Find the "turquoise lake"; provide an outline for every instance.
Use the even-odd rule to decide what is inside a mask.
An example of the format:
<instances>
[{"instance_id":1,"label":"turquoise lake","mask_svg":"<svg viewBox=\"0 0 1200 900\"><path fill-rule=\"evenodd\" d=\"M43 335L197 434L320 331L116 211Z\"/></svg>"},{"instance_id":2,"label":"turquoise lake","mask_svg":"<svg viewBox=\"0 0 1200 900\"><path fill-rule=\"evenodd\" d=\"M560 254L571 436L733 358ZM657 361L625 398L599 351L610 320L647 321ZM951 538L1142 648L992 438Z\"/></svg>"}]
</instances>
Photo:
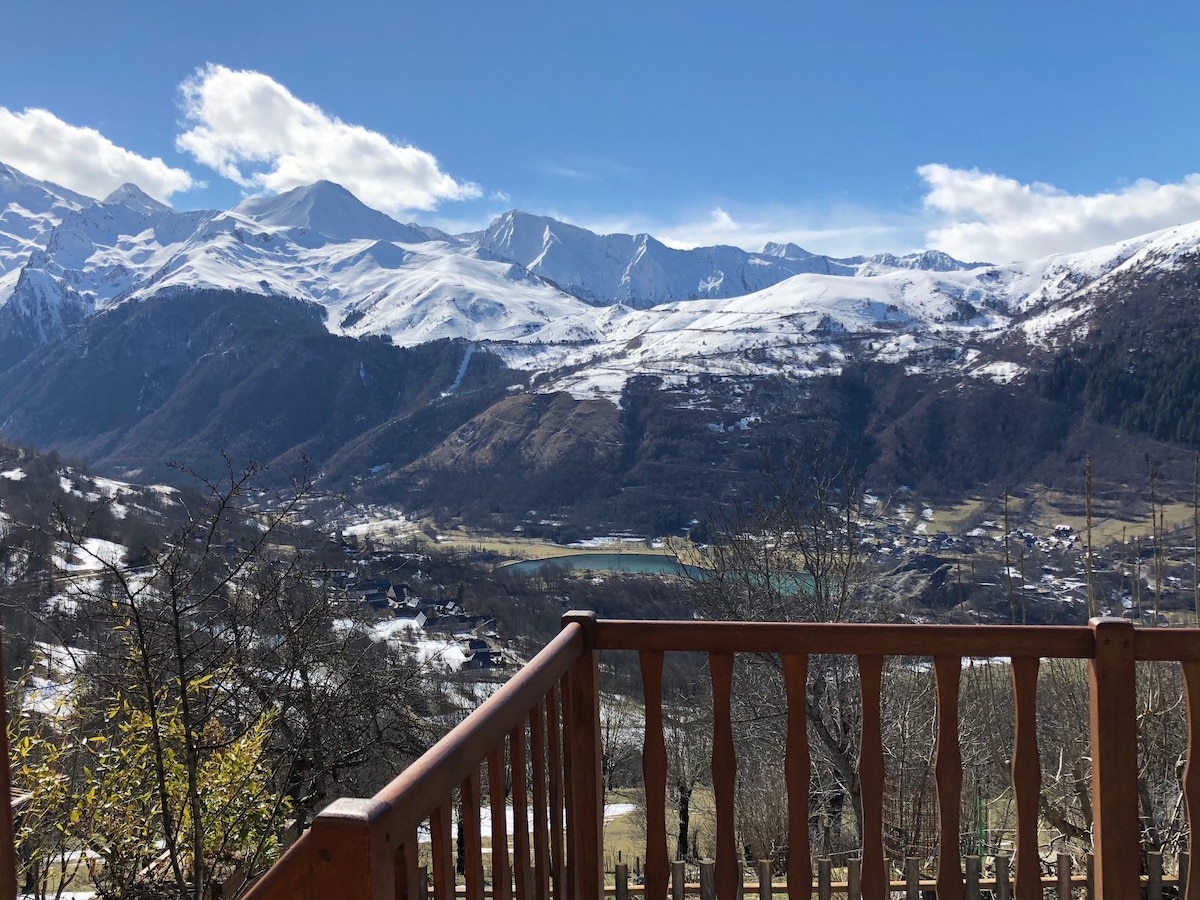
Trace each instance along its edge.
<instances>
[{"instance_id":1,"label":"turquoise lake","mask_svg":"<svg viewBox=\"0 0 1200 900\"><path fill-rule=\"evenodd\" d=\"M549 566L553 566L565 569L636 574L656 574L675 575L700 573L700 568L681 566L674 557L654 554L624 553L584 553L517 562L501 567L506 571L514 571L524 574L534 574Z\"/></svg>"}]
</instances>

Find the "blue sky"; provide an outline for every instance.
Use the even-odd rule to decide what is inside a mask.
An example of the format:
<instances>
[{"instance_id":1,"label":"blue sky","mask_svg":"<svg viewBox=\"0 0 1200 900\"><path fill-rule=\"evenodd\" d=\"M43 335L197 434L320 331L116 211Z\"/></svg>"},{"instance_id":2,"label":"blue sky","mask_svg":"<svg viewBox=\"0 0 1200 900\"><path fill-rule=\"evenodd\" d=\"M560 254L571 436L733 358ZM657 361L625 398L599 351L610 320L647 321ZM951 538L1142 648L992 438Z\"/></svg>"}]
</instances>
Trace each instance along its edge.
<instances>
[{"instance_id":1,"label":"blue sky","mask_svg":"<svg viewBox=\"0 0 1200 900\"><path fill-rule=\"evenodd\" d=\"M400 218L464 231L513 206L602 230L648 230L679 246L723 242L755 248L767 239L790 239L814 251L840 253L937 247L961 256L999 260L1091 246L1200 217L1198 3L1169 2L1147 7L1099 2L688 3L441 2L137 3L10 3L4 14L5 50L0 56L0 161L93 195L128 176L179 208L231 205L247 194L276 191L320 176L343 182L369 203Z\"/></svg>"}]
</instances>

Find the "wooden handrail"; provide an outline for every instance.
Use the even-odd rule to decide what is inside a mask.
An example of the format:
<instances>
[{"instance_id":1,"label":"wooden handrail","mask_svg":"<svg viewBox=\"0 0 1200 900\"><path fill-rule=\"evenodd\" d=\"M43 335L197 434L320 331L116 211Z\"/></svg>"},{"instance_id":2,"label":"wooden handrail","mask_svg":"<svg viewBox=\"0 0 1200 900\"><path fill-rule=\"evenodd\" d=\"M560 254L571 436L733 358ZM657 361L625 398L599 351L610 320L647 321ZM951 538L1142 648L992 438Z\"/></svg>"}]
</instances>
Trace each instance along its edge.
<instances>
[{"instance_id":1,"label":"wooden handrail","mask_svg":"<svg viewBox=\"0 0 1200 900\"><path fill-rule=\"evenodd\" d=\"M1094 636L1088 626L975 626L943 625L674 621L600 620L596 622L596 650L649 650L694 651L714 653L799 653L868 656L921 656L1091 658L1094 654Z\"/></svg>"},{"instance_id":2,"label":"wooden handrail","mask_svg":"<svg viewBox=\"0 0 1200 900\"><path fill-rule=\"evenodd\" d=\"M885 777L878 706L881 669L885 656L932 658L939 706L956 711L962 660L973 657L1011 658L1017 715L1012 768L1018 811L1016 897L1036 897L1044 881L1035 865L1040 776L1035 731L1039 659L1086 659L1091 674L1090 691L1096 894L1100 900L1131 895L1137 888L1136 725L1133 706L1133 673L1136 660L1175 660L1184 663L1190 734L1185 792L1190 819L1200 804L1200 729L1200 629L1136 629L1124 619L1097 619L1085 626L989 626L605 620L574 612L564 618L562 631L531 662L440 742L370 800L336 800L250 893L251 900L340 896L419 900L426 888L416 875L415 841L419 825L429 820L435 849L433 880L435 900L452 900L454 893L450 820L456 790L474 810L481 801L479 767L487 764L493 814L502 816L506 742L511 759L515 829L512 867L501 853L499 900L507 897L510 872L516 900L599 900L603 893L597 655L598 650L640 650L647 710L644 761L647 799L664 803L666 770L661 703L663 654L669 651L707 652L712 669L715 705L713 763L723 782L713 785L719 814L715 890L722 900L734 900L740 863L732 832L732 774L737 766L728 711L735 653L781 653L788 708L786 767L791 836L806 846L809 775L805 701L809 655L845 655L857 658L862 696L861 772L865 840L861 884L864 896L880 898L894 886L883 865L880 815ZM957 835L962 776L957 717L952 712L938 719L936 778L940 824L951 827L938 855L949 859L935 882L946 898L962 897L963 871L952 849ZM647 881L658 896L666 887L665 823L660 811L648 811ZM808 854L801 850L788 859L792 900L809 895L812 884ZM468 900L484 897L478 847L467 847ZM480 841L476 811L464 814L468 843ZM1188 897L1200 900L1200 884L1189 885ZM523 823L532 803L533 835ZM527 784L525 763L534 764Z\"/></svg>"},{"instance_id":3,"label":"wooden handrail","mask_svg":"<svg viewBox=\"0 0 1200 900\"><path fill-rule=\"evenodd\" d=\"M525 727L526 718L577 664L585 649L584 625L570 621L542 651L445 737L370 799L343 798L335 801L314 819L312 826L248 892L248 900L353 896L394 900L399 872L409 881L404 858L397 860L397 852L415 836L421 823L433 817L440 837L449 820L449 805L456 790L471 777L510 733Z\"/></svg>"},{"instance_id":4,"label":"wooden handrail","mask_svg":"<svg viewBox=\"0 0 1200 900\"><path fill-rule=\"evenodd\" d=\"M375 795L374 799L391 807L388 827L397 833L404 833L425 820L467 777L471 769L481 763L493 747L500 743L549 692L582 654L584 645L581 626L571 624L563 628L556 637L523 668L446 736Z\"/></svg>"}]
</instances>

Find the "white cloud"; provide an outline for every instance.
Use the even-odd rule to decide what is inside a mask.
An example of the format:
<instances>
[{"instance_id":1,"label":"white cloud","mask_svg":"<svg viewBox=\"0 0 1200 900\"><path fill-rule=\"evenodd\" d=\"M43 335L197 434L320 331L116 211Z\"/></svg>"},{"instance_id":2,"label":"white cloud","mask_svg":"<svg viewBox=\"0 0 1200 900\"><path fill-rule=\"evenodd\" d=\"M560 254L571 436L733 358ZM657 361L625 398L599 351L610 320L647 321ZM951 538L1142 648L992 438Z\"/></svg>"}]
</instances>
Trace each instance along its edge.
<instances>
[{"instance_id":1,"label":"white cloud","mask_svg":"<svg viewBox=\"0 0 1200 900\"><path fill-rule=\"evenodd\" d=\"M1200 174L1188 175L1179 183L1160 184L1143 178L1119 190L1086 195L1071 194L1045 183L1025 184L1001 175L931 163L916 170L929 187L924 200L925 208L943 216L943 221L926 232L927 244L962 259L1002 262L1041 257L1052 253L1084 250L1200 218Z\"/></svg>"},{"instance_id":2,"label":"white cloud","mask_svg":"<svg viewBox=\"0 0 1200 900\"><path fill-rule=\"evenodd\" d=\"M812 252L838 256L874 253L885 249L903 250L919 240L920 233L906 218L884 213L859 210L843 210L821 213L788 209L774 209L739 212L735 215L720 206L704 214L667 222L627 221L587 224L589 228L601 232L648 232L669 246L683 249L724 244L754 251L760 250L767 242L792 242Z\"/></svg>"},{"instance_id":3,"label":"white cloud","mask_svg":"<svg viewBox=\"0 0 1200 900\"><path fill-rule=\"evenodd\" d=\"M172 195L199 186L185 170L170 167L159 157L147 158L118 146L95 129L68 124L47 110L34 108L16 112L0 106L0 159L33 177L52 182L92 197L102 198L126 182L134 182L151 196L164 201Z\"/></svg>"},{"instance_id":4,"label":"white cloud","mask_svg":"<svg viewBox=\"0 0 1200 900\"><path fill-rule=\"evenodd\" d=\"M348 124L301 100L269 76L253 71L237 71L210 63L181 85L184 113L190 129L177 137L176 146L223 176L252 191L280 192L323 179L339 182L365 202L390 213L434 209L440 201L480 197L479 186L458 182L441 170L434 156L413 146L401 144L361 126Z\"/></svg>"}]
</instances>

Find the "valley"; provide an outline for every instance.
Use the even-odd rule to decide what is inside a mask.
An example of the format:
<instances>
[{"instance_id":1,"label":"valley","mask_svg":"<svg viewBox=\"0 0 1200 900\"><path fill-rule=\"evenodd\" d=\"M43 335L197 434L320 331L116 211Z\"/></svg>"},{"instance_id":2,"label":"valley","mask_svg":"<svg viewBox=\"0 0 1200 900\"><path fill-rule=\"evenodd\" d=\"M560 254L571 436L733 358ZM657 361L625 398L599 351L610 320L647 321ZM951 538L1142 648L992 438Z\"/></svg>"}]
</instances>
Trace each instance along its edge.
<instances>
[{"instance_id":1,"label":"valley","mask_svg":"<svg viewBox=\"0 0 1200 900\"><path fill-rule=\"evenodd\" d=\"M776 242L754 253L727 246L676 250L648 235L600 234L513 209L481 231L456 235L391 219L329 181L245 201L232 209L177 212L128 184L98 202L5 166L0 172L4 271L0 277L0 436L85 463L109 478L174 483L252 460L272 485L303 477L331 500L312 516L332 529L402 541L423 527L449 549L532 558L570 553L606 534L700 541L714 507L762 496L772 467L797 451L839 460L880 500L909 510L890 524L909 535L965 535L996 519L998 498L1010 493L1020 527L1047 534L1061 524L1081 534L1085 459L1092 460L1093 544L1129 541L1147 517L1146 481L1153 469L1162 527L1186 527L1191 506L1199 369L1188 348L1199 340L1200 225L1184 225L1084 252L1000 265L960 261L938 252L833 258ZM343 518L338 506L379 509L379 523Z\"/></svg>"},{"instance_id":2,"label":"valley","mask_svg":"<svg viewBox=\"0 0 1200 900\"><path fill-rule=\"evenodd\" d=\"M0 900L463 900L708 900L917 897L1200 898L1200 617L1200 184L1193 131L1200 5L1134 15L1110 5L658 4L94 4L6 6L0 60L0 632L9 765L0 768Z\"/></svg>"}]
</instances>

